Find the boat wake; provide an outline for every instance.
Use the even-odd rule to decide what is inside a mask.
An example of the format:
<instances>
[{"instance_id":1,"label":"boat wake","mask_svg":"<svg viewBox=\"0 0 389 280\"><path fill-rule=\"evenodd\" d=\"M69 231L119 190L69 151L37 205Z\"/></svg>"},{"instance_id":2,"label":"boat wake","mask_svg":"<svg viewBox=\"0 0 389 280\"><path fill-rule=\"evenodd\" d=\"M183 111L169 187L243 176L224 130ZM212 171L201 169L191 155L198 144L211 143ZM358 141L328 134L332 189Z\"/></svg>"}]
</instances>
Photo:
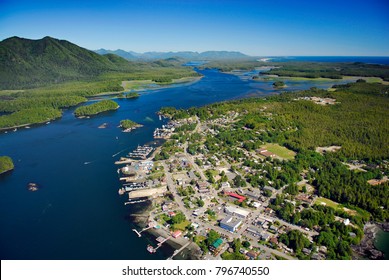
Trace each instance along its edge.
<instances>
[{"instance_id":1,"label":"boat wake","mask_svg":"<svg viewBox=\"0 0 389 280\"><path fill-rule=\"evenodd\" d=\"M114 157L127 150L128 149L124 149L118 152L111 156Z\"/></svg>"},{"instance_id":2,"label":"boat wake","mask_svg":"<svg viewBox=\"0 0 389 280\"><path fill-rule=\"evenodd\" d=\"M93 163L93 161L89 162L84 162L84 165L87 165Z\"/></svg>"}]
</instances>

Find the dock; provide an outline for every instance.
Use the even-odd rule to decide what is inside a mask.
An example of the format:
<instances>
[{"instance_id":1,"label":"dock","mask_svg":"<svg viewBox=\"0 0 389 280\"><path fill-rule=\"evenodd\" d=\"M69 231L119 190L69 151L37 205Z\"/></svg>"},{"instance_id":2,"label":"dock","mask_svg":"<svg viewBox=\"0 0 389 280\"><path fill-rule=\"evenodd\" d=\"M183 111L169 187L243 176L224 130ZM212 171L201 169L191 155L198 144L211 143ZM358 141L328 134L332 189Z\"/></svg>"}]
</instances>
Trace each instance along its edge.
<instances>
[{"instance_id":1,"label":"dock","mask_svg":"<svg viewBox=\"0 0 389 280\"><path fill-rule=\"evenodd\" d=\"M167 260L171 260L177 255L181 252L188 246L193 242L191 241L190 241L184 245L179 249L175 250L171 257L167 258Z\"/></svg>"},{"instance_id":2,"label":"dock","mask_svg":"<svg viewBox=\"0 0 389 280\"><path fill-rule=\"evenodd\" d=\"M142 200L138 200L132 201L130 200L124 203L124 205L126 205L140 203L148 201L148 199L144 199Z\"/></svg>"},{"instance_id":3,"label":"dock","mask_svg":"<svg viewBox=\"0 0 389 280\"><path fill-rule=\"evenodd\" d=\"M139 190L135 190L129 193L129 199L139 198L146 197L150 197L162 195L166 192L167 192L167 188L165 187L158 187L160 188L143 189Z\"/></svg>"},{"instance_id":4,"label":"dock","mask_svg":"<svg viewBox=\"0 0 389 280\"><path fill-rule=\"evenodd\" d=\"M116 165L125 164L131 163L135 161L133 159L125 158L121 158L120 160L115 162Z\"/></svg>"},{"instance_id":5,"label":"dock","mask_svg":"<svg viewBox=\"0 0 389 280\"><path fill-rule=\"evenodd\" d=\"M141 233L149 229L154 227L155 225L155 223L151 222L150 222L147 227L142 229L142 230L138 232L136 229L131 229L139 236L137 237L141 237ZM157 240L158 242L158 239Z\"/></svg>"},{"instance_id":6,"label":"dock","mask_svg":"<svg viewBox=\"0 0 389 280\"><path fill-rule=\"evenodd\" d=\"M170 236L166 238L165 238L161 236L160 236L156 239L159 243L158 242L157 247L154 248L150 245L148 245L147 250L151 253L155 253L163 244L164 243L169 240L172 236Z\"/></svg>"}]
</instances>

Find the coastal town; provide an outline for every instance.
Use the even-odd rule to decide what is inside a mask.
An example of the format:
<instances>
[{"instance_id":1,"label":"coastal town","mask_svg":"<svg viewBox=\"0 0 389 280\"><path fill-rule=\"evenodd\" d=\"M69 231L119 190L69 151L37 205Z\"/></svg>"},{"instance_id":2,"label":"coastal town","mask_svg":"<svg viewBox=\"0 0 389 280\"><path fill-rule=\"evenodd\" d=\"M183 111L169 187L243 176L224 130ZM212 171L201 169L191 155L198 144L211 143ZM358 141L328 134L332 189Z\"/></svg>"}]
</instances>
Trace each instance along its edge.
<instances>
[{"instance_id":1,"label":"coastal town","mask_svg":"<svg viewBox=\"0 0 389 280\"><path fill-rule=\"evenodd\" d=\"M314 170L303 170L298 176L298 182L280 185L268 175L273 172L280 174L287 172L286 165L294 160L296 153L277 144L264 143L255 149L247 149L245 143L227 150L210 141L224 129L240 130L249 133L254 132L248 127L239 127L242 113L232 111L220 117L201 120L197 115L169 122L154 131L154 139L166 138L165 144L155 150L148 146L139 147L125 158L121 158L116 164L125 166L117 169L123 186L119 190L119 194L129 196L126 205L151 201L144 223L132 230L141 238L143 232L152 232L156 242L148 245L146 249L153 254L166 242L175 243L177 248L169 260L188 248L191 256L180 258L217 259L303 259L325 260L332 249L328 248L321 232L323 226L308 221L317 211L324 211L328 223L333 223L342 229L349 240L361 240L364 231L355 222L358 216L355 210L349 209L316 194L312 185L310 175ZM375 249L376 258L380 258L380 252ZM323 147L324 153L333 151ZM301 223L301 217L306 218ZM272 114L262 112L268 116ZM325 212L331 210L330 214Z\"/></svg>"}]
</instances>

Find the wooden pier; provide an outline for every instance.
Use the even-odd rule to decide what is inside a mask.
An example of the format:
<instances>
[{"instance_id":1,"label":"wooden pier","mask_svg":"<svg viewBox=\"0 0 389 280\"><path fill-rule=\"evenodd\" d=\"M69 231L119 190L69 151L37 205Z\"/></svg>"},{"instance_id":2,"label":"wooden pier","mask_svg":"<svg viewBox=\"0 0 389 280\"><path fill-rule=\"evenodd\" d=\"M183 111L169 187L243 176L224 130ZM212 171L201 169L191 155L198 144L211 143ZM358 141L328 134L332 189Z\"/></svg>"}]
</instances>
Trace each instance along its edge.
<instances>
[{"instance_id":1,"label":"wooden pier","mask_svg":"<svg viewBox=\"0 0 389 280\"><path fill-rule=\"evenodd\" d=\"M181 252L188 246L193 242L191 241L190 241L184 245L179 249L175 250L172 256L168 258L167 259L167 260L171 260L177 255Z\"/></svg>"},{"instance_id":2,"label":"wooden pier","mask_svg":"<svg viewBox=\"0 0 389 280\"><path fill-rule=\"evenodd\" d=\"M141 237L141 233L149 229L154 227L155 226L157 225L153 222L150 222L146 228L144 228L139 232L135 229L131 229L139 236L137 237ZM158 242L158 239L157 240Z\"/></svg>"}]
</instances>

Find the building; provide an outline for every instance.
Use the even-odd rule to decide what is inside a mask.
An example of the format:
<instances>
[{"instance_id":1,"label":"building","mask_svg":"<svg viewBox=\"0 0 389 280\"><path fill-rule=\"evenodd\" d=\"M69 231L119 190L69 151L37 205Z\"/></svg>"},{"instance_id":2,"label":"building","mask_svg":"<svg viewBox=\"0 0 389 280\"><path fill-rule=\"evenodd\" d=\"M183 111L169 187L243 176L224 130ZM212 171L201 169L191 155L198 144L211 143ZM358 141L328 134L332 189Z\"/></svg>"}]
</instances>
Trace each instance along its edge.
<instances>
[{"instance_id":1,"label":"building","mask_svg":"<svg viewBox=\"0 0 389 280\"><path fill-rule=\"evenodd\" d=\"M242 220L232 216L228 216L221 221L220 222L220 227L227 230L231 232L235 232L242 223Z\"/></svg>"},{"instance_id":2,"label":"building","mask_svg":"<svg viewBox=\"0 0 389 280\"><path fill-rule=\"evenodd\" d=\"M267 190L272 192L272 194L275 189L269 186L265 186L263 189L265 192Z\"/></svg>"},{"instance_id":3,"label":"building","mask_svg":"<svg viewBox=\"0 0 389 280\"><path fill-rule=\"evenodd\" d=\"M252 227L247 227L246 231L253 234L255 236L260 235L261 233L261 232L258 228Z\"/></svg>"},{"instance_id":4,"label":"building","mask_svg":"<svg viewBox=\"0 0 389 280\"><path fill-rule=\"evenodd\" d=\"M246 198L246 197L239 195L233 192L231 192L225 191L224 193L225 195L229 195L230 197L237 198L239 202L243 202Z\"/></svg>"},{"instance_id":5,"label":"building","mask_svg":"<svg viewBox=\"0 0 389 280\"><path fill-rule=\"evenodd\" d=\"M264 156L266 157L270 157L272 158L276 156L274 153L270 152L266 149L265 148L261 148L260 150L259 148L259 153Z\"/></svg>"},{"instance_id":6,"label":"building","mask_svg":"<svg viewBox=\"0 0 389 280\"><path fill-rule=\"evenodd\" d=\"M231 187L229 182L222 182L221 185L222 188L230 188Z\"/></svg>"},{"instance_id":7,"label":"building","mask_svg":"<svg viewBox=\"0 0 389 280\"><path fill-rule=\"evenodd\" d=\"M181 236L182 235L182 231L178 230L177 230L173 232L172 235L174 238L177 238Z\"/></svg>"},{"instance_id":8,"label":"building","mask_svg":"<svg viewBox=\"0 0 389 280\"><path fill-rule=\"evenodd\" d=\"M250 212L241 208L236 207L232 206L226 206L224 210L227 214L231 215L244 219L250 214Z\"/></svg>"},{"instance_id":9,"label":"building","mask_svg":"<svg viewBox=\"0 0 389 280\"><path fill-rule=\"evenodd\" d=\"M168 213L169 217L173 217L177 215L176 214L174 211L169 211Z\"/></svg>"},{"instance_id":10,"label":"building","mask_svg":"<svg viewBox=\"0 0 389 280\"><path fill-rule=\"evenodd\" d=\"M261 203L257 202L253 201L255 202L252 202L252 206L256 208L259 208L261 205Z\"/></svg>"},{"instance_id":11,"label":"building","mask_svg":"<svg viewBox=\"0 0 389 280\"><path fill-rule=\"evenodd\" d=\"M193 171L192 170L188 172L189 179L192 180L196 180L197 178Z\"/></svg>"},{"instance_id":12,"label":"building","mask_svg":"<svg viewBox=\"0 0 389 280\"><path fill-rule=\"evenodd\" d=\"M210 251L213 252L218 250L223 242L224 241L220 238L218 238L214 243L210 245Z\"/></svg>"},{"instance_id":13,"label":"building","mask_svg":"<svg viewBox=\"0 0 389 280\"><path fill-rule=\"evenodd\" d=\"M257 258L259 254L259 253L254 251L250 251L246 253L246 256L252 260L258 259Z\"/></svg>"},{"instance_id":14,"label":"building","mask_svg":"<svg viewBox=\"0 0 389 280\"><path fill-rule=\"evenodd\" d=\"M258 200L261 195L260 194L260 193L252 191L247 191L246 190L245 195L251 198L252 199Z\"/></svg>"},{"instance_id":15,"label":"building","mask_svg":"<svg viewBox=\"0 0 389 280\"><path fill-rule=\"evenodd\" d=\"M260 238L265 241L268 241L270 239L270 235L268 233L264 232L263 231L260 235Z\"/></svg>"}]
</instances>

